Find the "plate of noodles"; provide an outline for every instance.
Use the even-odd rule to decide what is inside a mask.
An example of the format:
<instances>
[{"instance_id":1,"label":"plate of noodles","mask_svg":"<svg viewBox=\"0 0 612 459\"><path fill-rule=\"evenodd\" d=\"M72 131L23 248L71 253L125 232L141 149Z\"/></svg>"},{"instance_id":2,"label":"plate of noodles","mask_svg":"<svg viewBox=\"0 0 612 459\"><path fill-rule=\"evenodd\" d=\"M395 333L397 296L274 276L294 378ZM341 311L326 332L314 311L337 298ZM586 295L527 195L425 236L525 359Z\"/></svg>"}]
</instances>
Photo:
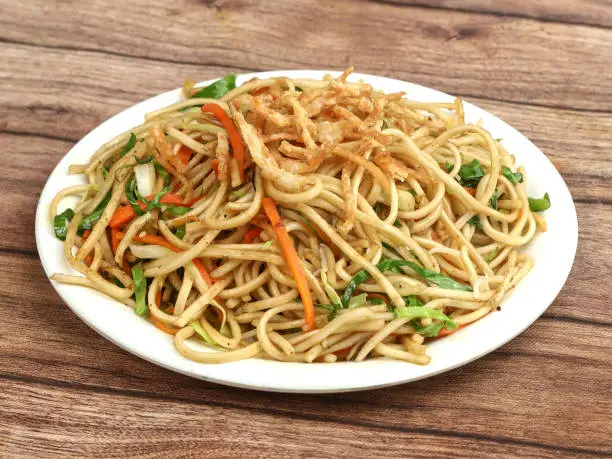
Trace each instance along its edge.
<instances>
[{"instance_id":1,"label":"plate of noodles","mask_svg":"<svg viewBox=\"0 0 612 459\"><path fill-rule=\"evenodd\" d=\"M462 100L420 85L358 73L346 72L282 71L225 77L167 92L135 105L101 124L73 147L53 171L41 195L36 216L37 245L42 264L59 295L80 318L106 338L130 352L163 367L207 381L262 390L292 392L335 392L380 387L417 380L455 368L489 353L525 330L555 299L570 272L577 244L577 218L571 195L557 170L533 143L500 119Z\"/></svg>"}]
</instances>

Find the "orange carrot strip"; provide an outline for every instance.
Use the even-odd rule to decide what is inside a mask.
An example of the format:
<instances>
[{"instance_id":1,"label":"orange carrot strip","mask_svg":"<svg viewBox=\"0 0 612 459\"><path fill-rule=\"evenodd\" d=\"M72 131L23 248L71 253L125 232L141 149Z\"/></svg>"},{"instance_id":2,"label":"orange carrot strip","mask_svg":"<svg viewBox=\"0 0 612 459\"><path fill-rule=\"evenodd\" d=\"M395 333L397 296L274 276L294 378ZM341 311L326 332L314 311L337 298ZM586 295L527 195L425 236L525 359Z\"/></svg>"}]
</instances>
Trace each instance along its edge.
<instances>
[{"instance_id":1,"label":"orange carrot strip","mask_svg":"<svg viewBox=\"0 0 612 459\"><path fill-rule=\"evenodd\" d=\"M84 261L87 266L90 266L93 262L93 258L92 254L88 254L85 258ZM89 230L84 230L83 232L82 239L84 243L92 232Z\"/></svg>"},{"instance_id":2,"label":"orange carrot strip","mask_svg":"<svg viewBox=\"0 0 612 459\"><path fill-rule=\"evenodd\" d=\"M207 195L203 195L194 198L185 205L188 207L193 207L198 201L206 196Z\"/></svg>"},{"instance_id":3,"label":"orange carrot strip","mask_svg":"<svg viewBox=\"0 0 612 459\"><path fill-rule=\"evenodd\" d=\"M118 236L118 234L123 234L115 227L111 227L111 244L112 246L113 254L117 252L117 249L121 239Z\"/></svg>"},{"instance_id":4,"label":"orange carrot strip","mask_svg":"<svg viewBox=\"0 0 612 459\"><path fill-rule=\"evenodd\" d=\"M476 194L476 188L466 187L465 186L463 187L471 196L475 196Z\"/></svg>"},{"instance_id":5,"label":"orange carrot strip","mask_svg":"<svg viewBox=\"0 0 612 459\"><path fill-rule=\"evenodd\" d=\"M240 135L233 121L219 105L215 104L204 104L201 109L203 113L212 113L221 123L227 132L229 137L233 152L233 155L238 164L241 181L244 182L245 166L245 149Z\"/></svg>"},{"instance_id":6,"label":"orange carrot strip","mask_svg":"<svg viewBox=\"0 0 612 459\"><path fill-rule=\"evenodd\" d=\"M183 144L179 149L177 153L177 158L178 156L179 161L186 165L189 161L190 160L192 155L192 151L187 147Z\"/></svg>"},{"instance_id":7,"label":"orange carrot strip","mask_svg":"<svg viewBox=\"0 0 612 459\"><path fill-rule=\"evenodd\" d=\"M211 161L211 165L212 167L216 178L219 180L219 161L218 159L214 159Z\"/></svg>"},{"instance_id":8,"label":"orange carrot strip","mask_svg":"<svg viewBox=\"0 0 612 459\"><path fill-rule=\"evenodd\" d=\"M296 282L303 304L306 324L305 331L316 329L315 312L313 303L308 284L300 261L294 246L285 228L274 200L266 196L262 201L262 205L267 216L273 227L280 244L287 263Z\"/></svg>"},{"instance_id":9,"label":"orange carrot strip","mask_svg":"<svg viewBox=\"0 0 612 459\"><path fill-rule=\"evenodd\" d=\"M210 286L214 283L214 281L204 266L201 260L197 259L193 259L193 262L202 277L206 283Z\"/></svg>"},{"instance_id":10,"label":"orange carrot strip","mask_svg":"<svg viewBox=\"0 0 612 459\"><path fill-rule=\"evenodd\" d=\"M146 243L144 244L160 245L168 248L176 252L181 252L183 249L178 248L169 242L164 238L160 236L150 235L146 235L142 236L136 235L138 236L134 236L133 240L137 242Z\"/></svg>"},{"instance_id":11,"label":"orange carrot strip","mask_svg":"<svg viewBox=\"0 0 612 459\"><path fill-rule=\"evenodd\" d=\"M108 225L112 228L117 228L125 224L131 220L137 215L131 205L127 205L118 208L113 215Z\"/></svg>"},{"instance_id":12,"label":"orange carrot strip","mask_svg":"<svg viewBox=\"0 0 612 459\"><path fill-rule=\"evenodd\" d=\"M258 227L254 227L249 230L245 235L243 242L245 244L250 244L262 231L262 229Z\"/></svg>"},{"instance_id":13,"label":"orange carrot strip","mask_svg":"<svg viewBox=\"0 0 612 459\"><path fill-rule=\"evenodd\" d=\"M149 318L152 324L159 329L168 334L173 335L177 333L178 329L173 328L169 326L152 315L150 315ZM156 295L156 303L158 307L161 307L161 300L162 292L160 288Z\"/></svg>"}]
</instances>

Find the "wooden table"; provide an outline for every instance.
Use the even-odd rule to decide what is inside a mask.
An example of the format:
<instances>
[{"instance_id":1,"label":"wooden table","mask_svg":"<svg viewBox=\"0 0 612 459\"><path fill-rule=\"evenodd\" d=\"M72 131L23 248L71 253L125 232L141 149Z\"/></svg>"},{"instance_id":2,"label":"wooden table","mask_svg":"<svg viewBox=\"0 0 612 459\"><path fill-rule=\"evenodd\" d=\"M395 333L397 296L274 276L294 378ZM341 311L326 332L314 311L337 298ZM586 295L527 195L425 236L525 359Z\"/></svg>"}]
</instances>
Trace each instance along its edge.
<instances>
[{"instance_id":1,"label":"wooden table","mask_svg":"<svg viewBox=\"0 0 612 459\"><path fill-rule=\"evenodd\" d=\"M610 352L611 337L612 209L612 3L604 0L515 1L455 0L290 1L102 0L88 2L31 0L26 2L0 0L0 143L4 159L0 168L0 311L0 457L173 456L381 456L600 456L612 454ZM574 196L580 223L578 254L568 283L550 309L525 333L497 351L469 365L431 379L382 390L323 396L270 394L212 385L164 370L128 354L92 331L62 303L43 274L34 243L34 211L47 175L72 145L100 122L139 101L182 84L185 75L201 81L229 73L277 69L318 68L340 69L351 64L361 71L412 81L462 96L506 120L529 137L558 165Z\"/></svg>"}]
</instances>

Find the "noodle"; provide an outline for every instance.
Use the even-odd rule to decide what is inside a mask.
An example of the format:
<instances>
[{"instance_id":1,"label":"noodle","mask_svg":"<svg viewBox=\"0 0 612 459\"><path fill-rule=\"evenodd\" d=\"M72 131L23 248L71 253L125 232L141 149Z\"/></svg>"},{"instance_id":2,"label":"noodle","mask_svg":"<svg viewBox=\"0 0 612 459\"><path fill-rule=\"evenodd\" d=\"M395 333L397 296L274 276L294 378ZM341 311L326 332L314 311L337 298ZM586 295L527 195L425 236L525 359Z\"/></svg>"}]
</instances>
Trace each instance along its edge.
<instances>
[{"instance_id":1,"label":"noodle","mask_svg":"<svg viewBox=\"0 0 612 459\"><path fill-rule=\"evenodd\" d=\"M56 235L64 241L64 256L78 275L53 274L54 281L97 290L129 306L167 334L172 333L177 351L188 359L204 363L224 363L254 357L304 363L390 358L422 365L430 362L426 344L495 311L506 293L517 285L533 267L533 259L517 251L547 227L544 218L532 212L525 188L525 170L513 168L513 158L485 129L465 122L461 98L451 103L410 102L399 94L386 94L365 83L348 81L352 67L337 78L327 77L320 81L282 78L254 79L238 87L228 86L216 100L189 85L184 89L188 99L148 114L145 123L116 137L93 154L88 164L70 166L70 173L83 175L88 183L62 189L51 202L50 211ZM61 202L67 196L81 197L73 212L58 213ZM269 213L270 200L279 211L280 224ZM191 348L193 340L216 351Z\"/></svg>"}]
</instances>

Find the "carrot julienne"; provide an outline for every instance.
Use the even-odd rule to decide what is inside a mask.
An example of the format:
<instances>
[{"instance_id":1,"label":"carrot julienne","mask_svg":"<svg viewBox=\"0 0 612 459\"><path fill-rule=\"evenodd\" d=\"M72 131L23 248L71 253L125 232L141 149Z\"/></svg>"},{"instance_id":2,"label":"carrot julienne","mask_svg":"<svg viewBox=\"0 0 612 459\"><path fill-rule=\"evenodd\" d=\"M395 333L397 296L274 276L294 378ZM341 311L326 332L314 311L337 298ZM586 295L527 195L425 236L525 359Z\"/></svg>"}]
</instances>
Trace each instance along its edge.
<instances>
[{"instance_id":1,"label":"carrot julienne","mask_svg":"<svg viewBox=\"0 0 612 459\"><path fill-rule=\"evenodd\" d=\"M272 198L266 197L262 199L262 205L266 214L272 225L280 244L285 258L295 280L301 297L304 310L306 324L305 331L316 329L315 314L314 307L307 280L297 253L293 244L278 212L276 204Z\"/></svg>"},{"instance_id":2,"label":"carrot julienne","mask_svg":"<svg viewBox=\"0 0 612 459\"><path fill-rule=\"evenodd\" d=\"M239 172L241 181L244 182L245 174L245 148L241 136L232 120L220 106L216 104L204 104L201 109L203 113L211 113L219 120L227 132L229 137L233 152L233 154L238 164Z\"/></svg>"}]
</instances>

